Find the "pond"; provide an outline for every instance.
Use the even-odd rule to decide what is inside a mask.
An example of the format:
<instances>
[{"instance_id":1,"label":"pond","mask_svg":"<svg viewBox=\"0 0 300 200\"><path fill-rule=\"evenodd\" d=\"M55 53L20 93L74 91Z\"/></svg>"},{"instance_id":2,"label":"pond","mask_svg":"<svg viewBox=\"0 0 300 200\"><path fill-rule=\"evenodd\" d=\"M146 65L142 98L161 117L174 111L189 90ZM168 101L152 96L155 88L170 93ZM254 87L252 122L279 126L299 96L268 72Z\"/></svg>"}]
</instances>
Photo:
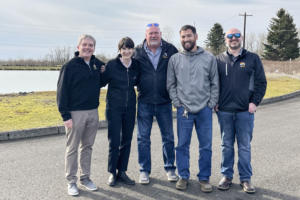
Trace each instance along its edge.
<instances>
[{"instance_id":1,"label":"pond","mask_svg":"<svg viewBox=\"0 0 300 200\"><path fill-rule=\"evenodd\" d=\"M21 92L44 91L55 91L57 87L57 82L59 74L59 71L31 71L19 70L0 70L0 94L17 93Z\"/></svg>"}]
</instances>

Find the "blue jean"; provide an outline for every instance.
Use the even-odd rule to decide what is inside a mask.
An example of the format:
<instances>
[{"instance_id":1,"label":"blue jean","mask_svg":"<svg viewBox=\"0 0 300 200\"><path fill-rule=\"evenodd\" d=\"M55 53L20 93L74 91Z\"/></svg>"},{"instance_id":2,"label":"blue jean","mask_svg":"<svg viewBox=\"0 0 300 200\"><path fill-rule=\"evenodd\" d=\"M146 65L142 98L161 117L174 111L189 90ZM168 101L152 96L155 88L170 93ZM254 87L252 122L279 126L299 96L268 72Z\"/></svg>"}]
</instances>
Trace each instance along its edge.
<instances>
[{"instance_id":1,"label":"blue jean","mask_svg":"<svg viewBox=\"0 0 300 200\"><path fill-rule=\"evenodd\" d=\"M208 180L211 175L212 140L212 109L208 107L204 108L197 113L193 114L188 112L188 117L183 116L184 108L180 106L177 110L177 126L178 144L176 148L176 163L178 171L179 176L184 179L189 179L190 175L189 166L190 153L189 151L193 127L195 124L195 127L199 143L199 155L198 162L199 172L197 175L199 180Z\"/></svg>"},{"instance_id":2,"label":"blue jean","mask_svg":"<svg viewBox=\"0 0 300 200\"><path fill-rule=\"evenodd\" d=\"M157 120L161 132L162 142L162 148L164 164L165 171L171 170L175 170L174 161L175 163L174 141L173 124L172 111L172 107L171 103L155 105L156 104L147 104L138 102L138 111L137 115L138 129L137 141L138 143L138 160L140 167L140 172L144 171L150 173L151 173L151 148L150 150L151 143L150 138L153 120L154 115Z\"/></svg>"},{"instance_id":3,"label":"blue jean","mask_svg":"<svg viewBox=\"0 0 300 200\"><path fill-rule=\"evenodd\" d=\"M252 175L251 158L251 143L254 124L254 114L247 112L238 112L236 113L219 111L217 112L221 132L221 136L222 142L221 147L222 151L221 172L226 178L232 179L234 171L233 169L234 161L234 153L235 155L234 147L235 139L237 140L238 152L238 168L240 179L240 181L250 181Z\"/></svg>"}]
</instances>

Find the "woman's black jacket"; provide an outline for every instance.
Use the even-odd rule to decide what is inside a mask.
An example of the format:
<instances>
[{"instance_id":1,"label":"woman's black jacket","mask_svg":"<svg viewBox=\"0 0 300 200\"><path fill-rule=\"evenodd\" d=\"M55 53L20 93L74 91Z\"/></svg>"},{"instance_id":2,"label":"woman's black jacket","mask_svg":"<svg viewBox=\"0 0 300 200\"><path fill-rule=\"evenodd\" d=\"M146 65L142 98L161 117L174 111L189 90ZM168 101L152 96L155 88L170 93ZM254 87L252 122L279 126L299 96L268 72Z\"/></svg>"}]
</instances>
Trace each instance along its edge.
<instances>
[{"instance_id":1,"label":"woman's black jacket","mask_svg":"<svg viewBox=\"0 0 300 200\"><path fill-rule=\"evenodd\" d=\"M122 109L125 107L134 107L135 109L136 103L136 93L134 87L137 83L139 75L139 62L133 58L131 64L129 68L127 68L122 64L120 60L120 55L118 57L109 61L105 67L105 71L102 75L101 83L101 87L108 84L108 88L106 100L106 109Z\"/></svg>"}]
</instances>

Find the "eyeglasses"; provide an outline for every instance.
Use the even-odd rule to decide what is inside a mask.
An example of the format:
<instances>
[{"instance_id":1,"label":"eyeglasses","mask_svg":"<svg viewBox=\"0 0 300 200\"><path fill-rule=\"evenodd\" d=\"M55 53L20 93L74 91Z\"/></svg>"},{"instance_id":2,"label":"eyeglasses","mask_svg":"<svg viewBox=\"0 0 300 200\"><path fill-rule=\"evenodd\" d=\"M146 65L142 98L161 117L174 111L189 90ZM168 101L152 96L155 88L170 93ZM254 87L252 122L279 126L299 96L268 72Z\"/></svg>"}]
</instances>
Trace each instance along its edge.
<instances>
[{"instance_id":1,"label":"eyeglasses","mask_svg":"<svg viewBox=\"0 0 300 200\"><path fill-rule=\"evenodd\" d=\"M159 27L159 24L157 23L151 23L146 25L148 26L146 27L153 27L151 26L158 27Z\"/></svg>"},{"instance_id":2,"label":"eyeglasses","mask_svg":"<svg viewBox=\"0 0 300 200\"><path fill-rule=\"evenodd\" d=\"M232 34L227 34L227 36L225 36L229 39L230 39L234 38L232 37L239 38L241 37L241 33L234 33Z\"/></svg>"}]
</instances>

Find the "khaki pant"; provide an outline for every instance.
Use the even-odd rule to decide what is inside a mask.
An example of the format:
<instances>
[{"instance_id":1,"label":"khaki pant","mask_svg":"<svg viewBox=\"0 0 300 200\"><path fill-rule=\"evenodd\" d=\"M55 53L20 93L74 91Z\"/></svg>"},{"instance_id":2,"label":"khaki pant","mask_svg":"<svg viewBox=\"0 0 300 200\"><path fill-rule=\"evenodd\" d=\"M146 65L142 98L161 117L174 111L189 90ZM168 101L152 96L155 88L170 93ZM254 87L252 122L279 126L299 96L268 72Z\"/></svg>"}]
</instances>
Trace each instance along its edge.
<instances>
[{"instance_id":1,"label":"khaki pant","mask_svg":"<svg viewBox=\"0 0 300 200\"><path fill-rule=\"evenodd\" d=\"M66 129L66 133L67 141L66 145L65 162L65 173L68 183L77 183L78 158L78 147L79 149L79 162L80 180L87 178L89 178L90 174L91 161L92 151L92 147L94 143L98 127L99 120L98 113L98 109L91 110L77 111L72 111L71 114L73 123L73 127L70 129Z\"/></svg>"}]
</instances>

